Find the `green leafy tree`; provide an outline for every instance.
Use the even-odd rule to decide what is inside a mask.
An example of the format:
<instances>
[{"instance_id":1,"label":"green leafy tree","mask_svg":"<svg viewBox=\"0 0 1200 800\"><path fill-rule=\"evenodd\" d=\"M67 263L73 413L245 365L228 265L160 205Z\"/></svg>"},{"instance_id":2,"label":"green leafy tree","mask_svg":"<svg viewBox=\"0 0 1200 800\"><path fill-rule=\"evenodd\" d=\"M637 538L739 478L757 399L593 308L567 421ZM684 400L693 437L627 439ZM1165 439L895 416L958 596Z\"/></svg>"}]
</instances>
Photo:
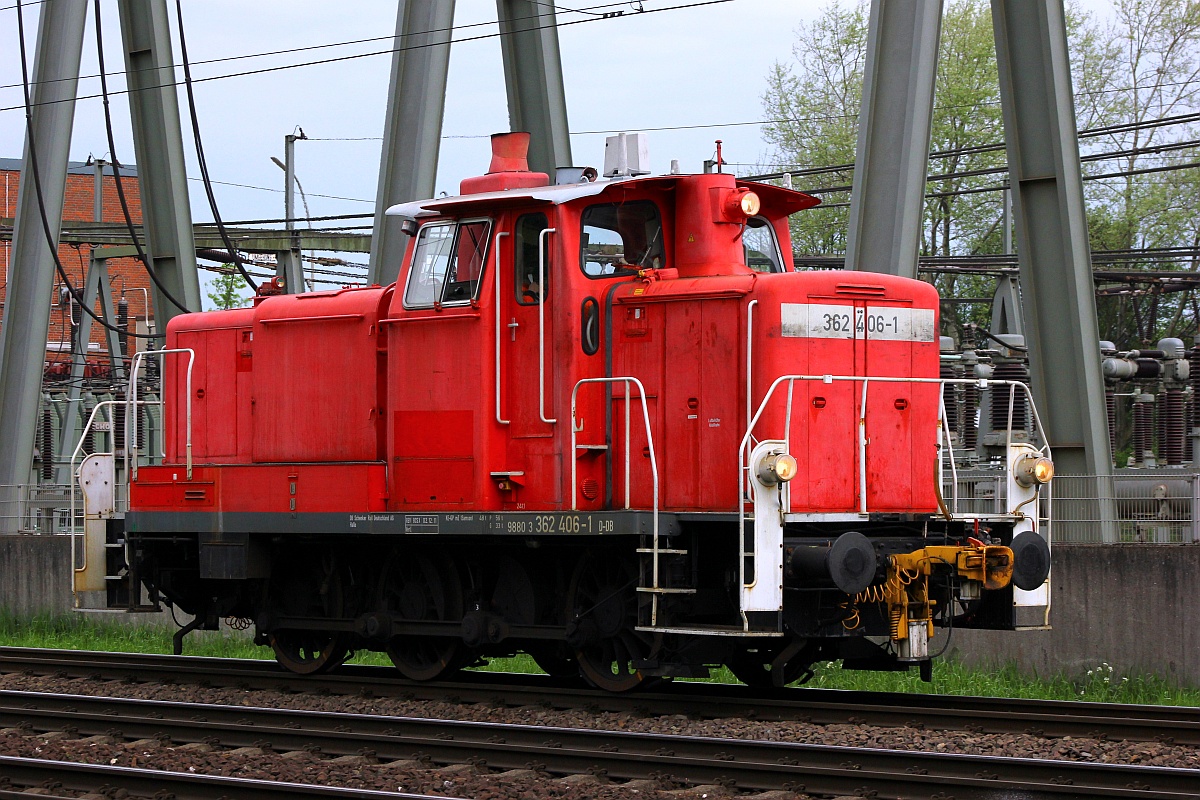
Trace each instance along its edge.
<instances>
[{"instance_id":1,"label":"green leafy tree","mask_svg":"<svg viewBox=\"0 0 1200 800\"><path fill-rule=\"evenodd\" d=\"M1198 0L1115 0L1113 18L1098 33L1092 61L1076 72L1079 116L1103 134L1082 140L1092 246L1100 262L1108 258L1105 251L1159 251L1123 260L1112 268L1197 272L1195 253L1200 244L1200 223L1195 212L1200 198L1200 181L1194 169L1172 169L1200 161L1196 123L1185 119L1200 104L1200 7ZM1152 343L1165 336L1191 337L1196 331L1197 311L1193 292L1170 282L1154 281L1134 284L1122 283L1101 287L1098 307L1101 336L1128 348ZM1170 249L1183 249L1181 256L1170 255Z\"/></svg>"},{"instance_id":2,"label":"green leafy tree","mask_svg":"<svg viewBox=\"0 0 1200 800\"><path fill-rule=\"evenodd\" d=\"M225 310L246 307L250 296L242 294L241 290L245 286L244 279L235 271L233 265L225 265L228 271L222 272L213 280L211 286L212 290L206 294L216 309Z\"/></svg>"},{"instance_id":3,"label":"green leafy tree","mask_svg":"<svg viewBox=\"0 0 1200 800\"><path fill-rule=\"evenodd\" d=\"M1006 181L1002 120L990 6L985 0L948 0L944 10L931 136L931 156L921 253L926 256L985 255L1003 252L1003 192L986 190ZM820 169L804 178L798 189L842 189L821 192L825 205L793 217L792 228L797 252L827 256L845 255L849 186L852 182L868 18L867 5L861 1L849 6L834 1L812 21L798 27L791 61L775 64L768 75L763 110L775 121L763 130L780 170ZM1196 0L1118 0L1115 20L1104 26L1069 2L1068 31L1080 129L1141 122L1189 108L1196 88ZM1091 181L1087 184L1094 250L1183 245L1185 229L1200 243L1200 226L1192 212L1200 201L1200 182L1188 178L1192 173L1149 173L1117 182ZM1196 154L1177 147L1190 136L1179 127L1141 130L1135 126L1084 139L1084 156L1129 150L1116 167L1111 159L1084 161L1092 178L1111 171L1136 171L1171 160L1197 159ZM1121 326L1159 330L1162 304L1126 299L1117 311L1123 323L1110 325L1102 304L1102 333L1115 335ZM943 297L991 297L995 278L967 274L932 277ZM943 308L944 332L961 336L968 324L988 324L991 303L946 303ZM1167 308L1166 326L1175 331L1188 324L1181 312L1182 296ZM1166 142L1170 150L1154 154Z\"/></svg>"},{"instance_id":4,"label":"green leafy tree","mask_svg":"<svg viewBox=\"0 0 1200 800\"><path fill-rule=\"evenodd\" d=\"M856 145L858 112L861 99L868 17L864 2L847 8L836 3L826 7L818 18L797 28L792 63L775 63L767 77L767 89L762 98L766 115L775 122L765 127L762 135L773 148L780 168L793 170L823 168L806 188L843 188L839 191L821 193L824 205L820 210L792 217L792 240L798 252L814 255L845 254L849 191Z\"/></svg>"},{"instance_id":5,"label":"green leafy tree","mask_svg":"<svg viewBox=\"0 0 1200 800\"><path fill-rule=\"evenodd\" d=\"M853 175L869 13L865 1L846 6L836 2L827 6L815 20L798 27L791 63L776 63L768 75L763 104L773 122L763 132L783 170L825 168L806 177L800 189L822 189L823 206L792 218L792 233L798 252L823 255L845 255L849 192ZM963 193L971 189L996 184L1000 177L983 171L1004 165L1003 147L994 148L1002 123L992 27L988 4L975 0L950 0L944 11L931 137L931 181L926 205L922 255L946 255L1002 252L1001 193ZM934 281L946 297L962 291L974 296L990 295L990 279L947 274ZM988 310L947 304L944 315L948 328L959 329Z\"/></svg>"}]
</instances>

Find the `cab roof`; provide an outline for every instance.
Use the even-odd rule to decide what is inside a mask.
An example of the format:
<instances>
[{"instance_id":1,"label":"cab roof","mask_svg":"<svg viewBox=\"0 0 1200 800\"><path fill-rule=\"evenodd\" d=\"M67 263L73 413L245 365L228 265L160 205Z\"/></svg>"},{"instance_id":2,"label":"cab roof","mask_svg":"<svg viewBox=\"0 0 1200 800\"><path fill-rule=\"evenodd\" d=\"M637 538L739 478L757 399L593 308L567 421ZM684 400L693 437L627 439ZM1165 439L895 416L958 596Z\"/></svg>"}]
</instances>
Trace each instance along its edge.
<instances>
[{"instance_id":1,"label":"cab roof","mask_svg":"<svg viewBox=\"0 0 1200 800\"><path fill-rule=\"evenodd\" d=\"M512 206L545 205L558 205L582 198L600 196L617 188L632 189L637 188L670 189L694 176L682 175L604 179L591 182L517 189L413 201L390 206L385 213L389 216L398 216L413 219L476 212ZM737 187L752 189L761 199L763 212L786 215L818 205L821 201L816 197L781 187L749 181L735 180Z\"/></svg>"}]
</instances>

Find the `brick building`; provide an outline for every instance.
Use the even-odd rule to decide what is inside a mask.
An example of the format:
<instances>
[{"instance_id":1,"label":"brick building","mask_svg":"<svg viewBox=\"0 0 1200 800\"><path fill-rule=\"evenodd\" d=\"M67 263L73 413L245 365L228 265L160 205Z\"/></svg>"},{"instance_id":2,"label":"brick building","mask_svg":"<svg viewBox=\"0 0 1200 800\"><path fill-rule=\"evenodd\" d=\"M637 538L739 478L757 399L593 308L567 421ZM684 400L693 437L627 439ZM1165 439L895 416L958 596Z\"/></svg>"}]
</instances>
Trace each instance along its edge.
<instances>
[{"instance_id":1,"label":"brick building","mask_svg":"<svg viewBox=\"0 0 1200 800\"><path fill-rule=\"evenodd\" d=\"M145 297L151 297L149 277L140 261L135 258L109 259L108 266L114 297L114 308L123 291L128 302L131 325L136 321L138 331L145 332L147 319L153 320L153 308L146 309ZM66 230L73 223L94 222L95 167L81 162L69 162L62 220ZM61 279L55 275L55 306L52 311L47 339L47 361L54 361L68 357L70 349L70 302L56 302L65 295ZM75 289L82 293L92 245L73 243L64 234L58 249L59 258ZM10 229L15 216L22 163L20 159L0 158L0 182L3 186L2 210L3 228ZM105 166L103 170L102 199L102 222L124 224L125 220L121 207L111 166ZM135 166L121 166L122 185L134 224L141 224L140 193ZM12 244L10 234L0 244L0 308L5 300ZM90 350L100 356L107 350L102 328L93 322Z\"/></svg>"}]
</instances>

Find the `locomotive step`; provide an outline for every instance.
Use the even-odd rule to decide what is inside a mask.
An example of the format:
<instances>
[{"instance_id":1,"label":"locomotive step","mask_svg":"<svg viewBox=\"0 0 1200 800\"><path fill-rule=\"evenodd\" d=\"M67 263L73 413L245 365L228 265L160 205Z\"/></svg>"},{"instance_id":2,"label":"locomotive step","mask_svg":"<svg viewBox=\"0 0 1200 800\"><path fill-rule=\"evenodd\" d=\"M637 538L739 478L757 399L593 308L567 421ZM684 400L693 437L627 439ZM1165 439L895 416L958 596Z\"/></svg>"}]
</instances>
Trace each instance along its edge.
<instances>
[{"instance_id":1,"label":"locomotive step","mask_svg":"<svg viewBox=\"0 0 1200 800\"><path fill-rule=\"evenodd\" d=\"M638 587L637 590L639 592L655 594L695 594L697 590L693 588L677 588L655 587Z\"/></svg>"},{"instance_id":2,"label":"locomotive step","mask_svg":"<svg viewBox=\"0 0 1200 800\"><path fill-rule=\"evenodd\" d=\"M652 548L637 548L636 552L643 554L652 554L656 552L661 555L687 555L689 551L685 549L668 549L660 548L656 551Z\"/></svg>"},{"instance_id":3,"label":"locomotive step","mask_svg":"<svg viewBox=\"0 0 1200 800\"><path fill-rule=\"evenodd\" d=\"M775 630L745 630L739 626L705 625L683 626L648 626L638 625L635 630L645 632L687 635L716 635L736 637L783 637L785 633Z\"/></svg>"}]
</instances>

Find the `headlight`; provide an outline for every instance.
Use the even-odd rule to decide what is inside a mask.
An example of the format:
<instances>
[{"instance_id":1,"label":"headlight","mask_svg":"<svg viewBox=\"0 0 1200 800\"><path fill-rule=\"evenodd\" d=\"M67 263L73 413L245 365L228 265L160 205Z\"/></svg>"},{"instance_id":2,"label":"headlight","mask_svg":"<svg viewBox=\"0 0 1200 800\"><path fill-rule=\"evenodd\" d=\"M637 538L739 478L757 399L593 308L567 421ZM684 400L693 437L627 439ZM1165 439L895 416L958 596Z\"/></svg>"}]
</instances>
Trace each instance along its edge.
<instances>
[{"instance_id":1,"label":"headlight","mask_svg":"<svg viewBox=\"0 0 1200 800\"><path fill-rule=\"evenodd\" d=\"M769 454L760 460L756 470L757 479L765 485L774 485L780 483L785 483L793 479L798 474L798 463L792 455L784 453L785 454Z\"/></svg>"},{"instance_id":2,"label":"headlight","mask_svg":"<svg viewBox=\"0 0 1200 800\"><path fill-rule=\"evenodd\" d=\"M742 224L749 218L758 215L761 209L761 199L755 192L744 188L726 190L722 197L719 221L731 222Z\"/></svg>"},{"instance_id":3,"label":"headlight","mask_svg":"<svg viewBox=\"0 0 1200 800\"><path fill-rule=\"evenodd\" d=\"M761 202L759 197L754 191L748 191L741 195L739 203L741 211L748 217L752 217L758 214L761 208Z\"/></svg>"},{"instance_id":4,"label":"headlight","mask_svg":"<svg viewBox=\"0 0 1200 800\"><path fill-rule=\"evenodd\" d=\"M1018 484L1027 488L1040 484L1048 484L1054 476L1054 466L1050 458L1029 454L1017 460L1013 467L1014 477Z\"/></svg>"}]
</instances>

